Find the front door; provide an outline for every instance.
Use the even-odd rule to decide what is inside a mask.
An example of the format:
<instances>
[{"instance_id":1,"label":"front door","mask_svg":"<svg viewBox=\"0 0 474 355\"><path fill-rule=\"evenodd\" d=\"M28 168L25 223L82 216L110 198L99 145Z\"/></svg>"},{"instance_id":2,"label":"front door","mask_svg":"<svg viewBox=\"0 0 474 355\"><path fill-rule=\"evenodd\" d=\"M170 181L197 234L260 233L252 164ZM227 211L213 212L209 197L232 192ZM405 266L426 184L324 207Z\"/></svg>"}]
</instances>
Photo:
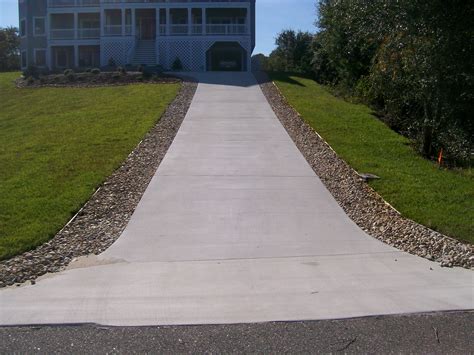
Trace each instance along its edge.
<instances>
[{"instance_id":1,"label":"front door","mask_svg":"<svg viewBox=\"0 0 474 355\"><path fill-rule=\"evenodd\" d=\"M156 23L156 19L154 18L140 18L138 21L138 33L139 39L146 40L151 40L156 38L156 29L155 27Z\"/></svg>"}]
</instances>

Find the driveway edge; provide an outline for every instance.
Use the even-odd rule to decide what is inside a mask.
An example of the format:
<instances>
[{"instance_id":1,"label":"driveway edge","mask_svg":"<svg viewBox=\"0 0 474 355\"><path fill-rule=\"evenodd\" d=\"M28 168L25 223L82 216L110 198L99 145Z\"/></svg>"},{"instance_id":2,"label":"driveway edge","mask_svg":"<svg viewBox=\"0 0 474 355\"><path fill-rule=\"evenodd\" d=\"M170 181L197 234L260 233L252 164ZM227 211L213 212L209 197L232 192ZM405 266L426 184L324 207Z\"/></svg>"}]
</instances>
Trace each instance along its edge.
<instances>
[{"instance_id":1,"label":"driveway edge","mask_svg":"<svg viewBox=\"0 0 474 355\"><path fill-rule=\"evenodd\" d=\"M308 125L297 111L291 106L275 84L268 79L266 73L254 73L264 94L278 118L294 142L314 171L319 177L349 217L362 229L370 235L400 250L438 262L445 267L457 266L472 269L474 265L474 246L461 242L437 232L404 217L388 203L364 181L354 169L348 165L312 127Z\"/></svg>"},{"instance_id":2,"label":"driveway edge","mask_svg":"<svg viewBox=\"0 0 474 355\"><path fill-rule=\"evenodd\" d=\"M129 221L142 196L174 139L185 117L195 93L198 83L189 78L183 78L183 82L177 96L169 106L156 124L126 159L120 168L115 171L96 191L91 198L75 216L48 242L31 251L0 262L0 288L29 281L33 283L36 278L45 274L61 271L75 258L86 255L94 254L98 255L109 247L119 238Z\"/></svg>"}]
</instances>

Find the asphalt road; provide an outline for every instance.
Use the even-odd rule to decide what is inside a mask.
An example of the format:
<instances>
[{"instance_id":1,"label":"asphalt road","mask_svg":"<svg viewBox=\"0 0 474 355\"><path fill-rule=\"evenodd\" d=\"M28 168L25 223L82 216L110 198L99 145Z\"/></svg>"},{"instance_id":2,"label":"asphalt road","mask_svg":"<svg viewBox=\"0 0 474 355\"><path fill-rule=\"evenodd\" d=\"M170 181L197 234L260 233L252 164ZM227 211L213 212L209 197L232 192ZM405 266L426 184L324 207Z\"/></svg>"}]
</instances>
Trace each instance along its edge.
<instances>
[{"instance_id":1,"label":"asphalt road","mask_svg":"<svg viewBox=\"0 0 474 355\"><path fill-rule=\"evenodd\" d=\"M299 352L322 353L419 353L442 354L466 354L474 352L474 312L457 312L416 315L388 316L341 320L230 325L200 326L132 327L105 327L92 325L24 327L8 327L0 328L0 353L43 353L47 354L66 353L94 354L173 353L246 353L261 352L266 353Z\"/></svg>"}]
</instances>

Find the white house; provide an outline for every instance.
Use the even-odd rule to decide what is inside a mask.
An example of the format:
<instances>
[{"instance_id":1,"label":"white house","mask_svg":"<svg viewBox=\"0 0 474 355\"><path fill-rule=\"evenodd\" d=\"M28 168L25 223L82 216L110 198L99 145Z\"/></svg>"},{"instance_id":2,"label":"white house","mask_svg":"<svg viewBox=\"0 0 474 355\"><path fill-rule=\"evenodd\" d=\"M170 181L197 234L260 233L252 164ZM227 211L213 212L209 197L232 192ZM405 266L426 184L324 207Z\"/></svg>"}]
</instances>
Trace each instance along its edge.
<instances>
[{"instance_id":1,"label":"white house","mask_svg":"<svg viewBox=\"0 0 474 355\"><path fill-rule=\"evenodd\" d=\"M31 65L53 69L81 67L98 67L107 65L112 58L117 65L133 64L160 65L166 69L171 68L176 59L180 60L184 70L197 71L218 71L222 70L245 71L250 70L251 55L255 45L255 0L19 0L21 47L21 62L23 69Z\"/></svg>"}]
</instances>

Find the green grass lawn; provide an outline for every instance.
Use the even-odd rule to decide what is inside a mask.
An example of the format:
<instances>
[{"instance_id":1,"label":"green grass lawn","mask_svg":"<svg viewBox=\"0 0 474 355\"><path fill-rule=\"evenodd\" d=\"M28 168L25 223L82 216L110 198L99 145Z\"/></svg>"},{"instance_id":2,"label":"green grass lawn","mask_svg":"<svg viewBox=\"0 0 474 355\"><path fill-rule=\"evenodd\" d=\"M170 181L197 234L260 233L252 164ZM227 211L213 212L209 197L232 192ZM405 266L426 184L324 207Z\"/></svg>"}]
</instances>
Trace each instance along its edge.
<instances>
[{"instance_id":1,"label":"green grass lawn","mask_svg":"<svg viewBox=\"0 0 474 355\"><path fill-rule=\"evenodd\" d=\"M383 179L369 183L372 187L405 216L438 231L461 240L474 242L474 177L472 169L456 171L439 170L437 165L418 156L411 146L409 140L397 134L372 115L372 111L366 106L349 103L330 94L328 90L312 80L280 73L272 73L271 77L291 104L314 129L329 143L338 154L359 172L376 174Z\"/></svg>"},{"instance_id":2,"label":"green grass lawn","mask_svg":"<svg viewBox=\"0 0 474 355\"><path fill-rule=\"evenodd\" d=\"M17 89L12 82L20 73L0 73L0 259L7 258L32 248L51 239L91 196L94 191L123 161L159 118L179 90L179 84L149 84L96 88L61 88Z\"/></svg>"}]
</instances>

